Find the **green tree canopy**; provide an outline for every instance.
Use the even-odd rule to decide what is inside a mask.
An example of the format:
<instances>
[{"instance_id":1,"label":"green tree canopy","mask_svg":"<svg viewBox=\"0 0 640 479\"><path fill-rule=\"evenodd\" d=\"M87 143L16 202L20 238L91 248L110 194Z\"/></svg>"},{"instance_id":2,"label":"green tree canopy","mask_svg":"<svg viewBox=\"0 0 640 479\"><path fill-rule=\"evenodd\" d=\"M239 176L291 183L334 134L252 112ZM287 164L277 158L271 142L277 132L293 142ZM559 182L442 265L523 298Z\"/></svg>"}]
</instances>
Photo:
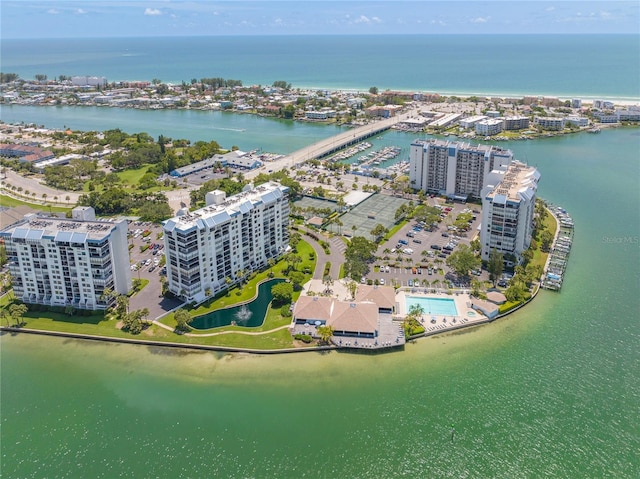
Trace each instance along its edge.
<instances>
[{"instance_id":1,"label":"green tree canopy","mask_svg":"<svg viewBox=\"0 0 640 479\"><path fill-rule=\"evenodd\" d=\"M355 280L358 280L368 272L369 268L368 264L374 259L373 253L377 250L377 244L363 237L355 236L350 242L345 253L345 270L350 277Z\"/></svg>"},{"instance_id":2,"label":"green tree canopy","mask_svg":"<svg viewBox=\"0 0 640 479\"><path fill-rule=\"evenodd\" d=\"M489 259L487 266L487 270L489 271L489 278L493 283L495 287L497 281L501 276L504 270L504 258L502 254L493 249L490 254Z\"/></svg>"},{"instance_id":3,"label":"green tree canopy","mask_svg":"<svg viewBox=\"0 0 640 479\"><path fill-rule=\"evenodd\" d=\"M477 256L476 256L468 245L462 244L446 259L446 264L455 271L458 276L467 276L470 270L480 267L481 263L481 259Z\"/></svg>"},{"instance_id":4,"label":"green tree canopy","mask_svg":"<svg viewBox=\"0 0 640 479\"><path fill-rule=\"evenodd\" d=\"M174 314L174 318L177 324L176 329L180 331L184 331L188 330L188 325L192 322L193 318L187 310L183 309L178 309Z\"/></svg>"},{"instance_id":5,"label":"green tree canopy","mask_svg":"<svg viewBox=\"0 0 640 479\"><path fill-rule=\"evenodd\" d=\"M291 302L293 294L293 284L288 282L282 282L272 286L271 291L273 298L274 303L281 305L286 304Z\"/></svg>"}]
</instances>

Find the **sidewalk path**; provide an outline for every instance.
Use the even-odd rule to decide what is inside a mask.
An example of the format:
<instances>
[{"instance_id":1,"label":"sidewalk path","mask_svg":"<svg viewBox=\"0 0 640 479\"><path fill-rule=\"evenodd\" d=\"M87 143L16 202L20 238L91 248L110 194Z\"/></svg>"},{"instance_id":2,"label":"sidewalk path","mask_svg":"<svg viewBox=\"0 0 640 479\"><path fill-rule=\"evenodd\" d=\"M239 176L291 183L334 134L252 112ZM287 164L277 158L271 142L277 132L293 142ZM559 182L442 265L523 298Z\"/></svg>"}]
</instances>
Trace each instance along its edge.
<instances>
[{"instance_id":1,"label":"sidewalk path","mask_svg":"<svg viewBox=\"0 0 640 479\"><path fill-rule=\"evenodd\" d=\"M196 337L208 337L229 334L237 334L253 336L263 335L272 333L280 330L289 328L291 325L287 324L270 330L264 331L224 331L209 333L202 334L192 333L184 333L183 336ZM153 320L152 323L160 327L173 332L175 328L173 328L160 322L156 320Z\"/></svg>"}]
</instances>

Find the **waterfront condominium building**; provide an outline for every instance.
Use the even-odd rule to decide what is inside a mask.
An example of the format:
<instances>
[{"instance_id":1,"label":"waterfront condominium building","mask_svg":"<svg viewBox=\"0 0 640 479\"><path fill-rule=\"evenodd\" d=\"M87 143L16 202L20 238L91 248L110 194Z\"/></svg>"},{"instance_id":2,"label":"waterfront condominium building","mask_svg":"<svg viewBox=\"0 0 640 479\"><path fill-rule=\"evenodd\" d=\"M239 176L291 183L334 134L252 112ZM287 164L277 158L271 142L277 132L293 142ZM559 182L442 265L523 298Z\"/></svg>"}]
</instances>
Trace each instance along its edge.
<instances>
[{"instance_id":1,"label":"waterfront condominium building","mask_svg":"<svg viewBox=\"0 0 640 479\"><path fill-rule=\"evenodd\" d=\"M505 168L492 171L487 177L486 185L482 192L482 218L480 239L482 247L482 260L488 260L490 253L494 250L505 255L512 255L519 261L521 253L529 247L531 241L537 188L540 175L536 168L528 166L515 160Z\"/></svg>"},{"instance_id":2,"label":"waterfront condominium building","mask_svg":"<svg viewBox=\"0 0 640 479\"><path fill-rule=\"evenodd\" d=\"M437 140L418 140L410 145L410 184L411 188L424 191L428 193L442 194L452 197L463 199L470 197L480 198L485 176L494 169L505 166L513 160L512 151L488 145L471 145L466 143Z\"/></svg>"},{"instance_id":3,"label":"waterfront condominium building","mask_svg":"<svg viewBox=\"0 0 640 479\"><path fill-rule=\"evenodd\" d=\"M185 300L199 302L227 288L231 282L236 283L251 272L267 265L269 258L277 259L287 250L289 239L289 215L288 188L274 182L269 182L256 187L248 184L242 192L227 199L224 192L217 190L206 194L206 206L193 212L184 209L179 211L176 217L166 220L163 224L168 284L169 291Z\"/></svg>"},{"instance_id":4,"label":"waterfront condominium building","mask_svg":"<svg viewBox=\"0 0 640 479\"><path fill-rule=\"evenodd\" d=\"M0 236L6 246L7 256L15 297L25 303L93 310L105 309L114 298L108 298L103 294L106 289L122 294L130 293L132 284L127 239L127 222L96 221L95 212L92 207L78 207L73 210L71 219L38 216L33 214L25 216L23 220L1 231Z\"/></svg>"}]
</instances>

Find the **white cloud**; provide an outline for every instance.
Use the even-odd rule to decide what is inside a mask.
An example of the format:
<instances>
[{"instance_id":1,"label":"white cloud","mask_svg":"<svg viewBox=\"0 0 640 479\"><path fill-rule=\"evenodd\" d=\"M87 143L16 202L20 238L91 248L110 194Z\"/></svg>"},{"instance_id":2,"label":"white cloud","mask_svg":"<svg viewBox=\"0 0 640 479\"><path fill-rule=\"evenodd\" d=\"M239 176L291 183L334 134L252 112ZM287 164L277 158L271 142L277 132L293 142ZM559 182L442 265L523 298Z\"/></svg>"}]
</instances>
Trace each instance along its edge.
<instances>
[{"instance_id":1,"label":"white cloud","mask_svg":"<svg viewBox=\"0 0 640 479\"><path fill-rule=\"evenodd\" d=\"M75 13L81 15L89 13L85 10L80 8L76 10Z\"/></svg>"},{"instance_id":2,"label":"white cloud","mask_svg":"<svg viewBox=\"0 0 640 479\"><path fill-rule=\"evenodd\" d=\"M545 11L550 12L554 11L555 9L555 7L551 6L549 8L548 6L545 10Z\"/></svg>"},{"instance_id":3,"label":"white cloud","mask_svg":"<svg viewBox=\"0 0 640 479\"><path fill-rule=\"evenodd\" d=\"M50 9L46 12L53 15L56 15L60 13L61 12L55 9Z\"/></svg>"},{"instance_id":4,"label":"white cloud","mask_svg":"<svg viewBox=\"0 0 640 479\"><path fill-rule=\"evenodd\" d=\"M491 17L489 16L487 17L478 17L471 20L472 23L487 23L490 19Z\"/></svg>"},{"instance_id":5,"label":"white cloud","mask_svg":"<svg viewBox=\"0 0 640 479\"><path fill-rule=\"evenodd\" d=\"M158 9L146 8L144 12L144 15L149 16L157 16L162 15L162 12Z\"/></svg>"},{"instance_id":6,"label":"white cloud","mask_svg":"<svg viewBox=\"0 0 640 479\"><path fill-rule=\"evenodd\" d=\"M370 18L364 15L362 15L353 21L355 22L353 23L372 24L377 23L381 23L381 21L379 17L375 17L375 16Z\"/></svg>"}]
</instances>

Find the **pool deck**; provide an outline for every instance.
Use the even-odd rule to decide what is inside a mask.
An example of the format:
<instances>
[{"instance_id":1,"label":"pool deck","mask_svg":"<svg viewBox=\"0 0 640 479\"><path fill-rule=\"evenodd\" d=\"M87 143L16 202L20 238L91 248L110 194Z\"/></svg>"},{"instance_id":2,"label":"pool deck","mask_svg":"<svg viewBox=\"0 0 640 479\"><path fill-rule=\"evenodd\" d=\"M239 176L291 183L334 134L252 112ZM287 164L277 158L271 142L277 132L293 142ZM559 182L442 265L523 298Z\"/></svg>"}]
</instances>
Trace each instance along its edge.
<instances>
[{"instance_id":1,"label":"pool deck","mask_svg":"<svg viewBox=\"0 0 640 479\"><path fill-rule=\"evenodd\" d=\"M455 292L451 294L436 292L422 288L402 288L396 294L396 316L404 318L408 312L406 306L406 296L439 299L449 299L454 301L458 314L454 316L450 315L432 314L428 312L423 313L420 322L424 326L426 335L443 332L486 322L489 318L471 307L473 301L469 294L465 292Z\"/></svg>"},{"instance_id":2,"label":"pool deck","mask_svg":"<svg viewBox=\"0 0 640 479\"><path fill-rule=\"evenodd\" d=\"M397 290L395 296L395 305L393 314L379 314L378 329L378 335L374 338L369 338L358 336L332 336L331 343L336 347L342 349L362 349L379 350L402 347L406 344L403 328L403 321L408 312L406 305L407 297L442 299L454 301L457 315L432 313L425 311L419 320L426 331L417 336L429 336L488 322L490 318L477 309L472 308L472 304L478 301L470 296L470 290L454 290L450 294L436 289L403 287ZM311 290L318 294L325 294L342 301L349 301L351 296L344 281L338 280L330 287L331 291L327 291L327 287L319 280L313 280L304 285L303 294L308 294ZM292 318L291 335L302 334L318 337L316 326L308 323L300 324L295 324L295 318Z\"/></svg>"}]
</instances>

